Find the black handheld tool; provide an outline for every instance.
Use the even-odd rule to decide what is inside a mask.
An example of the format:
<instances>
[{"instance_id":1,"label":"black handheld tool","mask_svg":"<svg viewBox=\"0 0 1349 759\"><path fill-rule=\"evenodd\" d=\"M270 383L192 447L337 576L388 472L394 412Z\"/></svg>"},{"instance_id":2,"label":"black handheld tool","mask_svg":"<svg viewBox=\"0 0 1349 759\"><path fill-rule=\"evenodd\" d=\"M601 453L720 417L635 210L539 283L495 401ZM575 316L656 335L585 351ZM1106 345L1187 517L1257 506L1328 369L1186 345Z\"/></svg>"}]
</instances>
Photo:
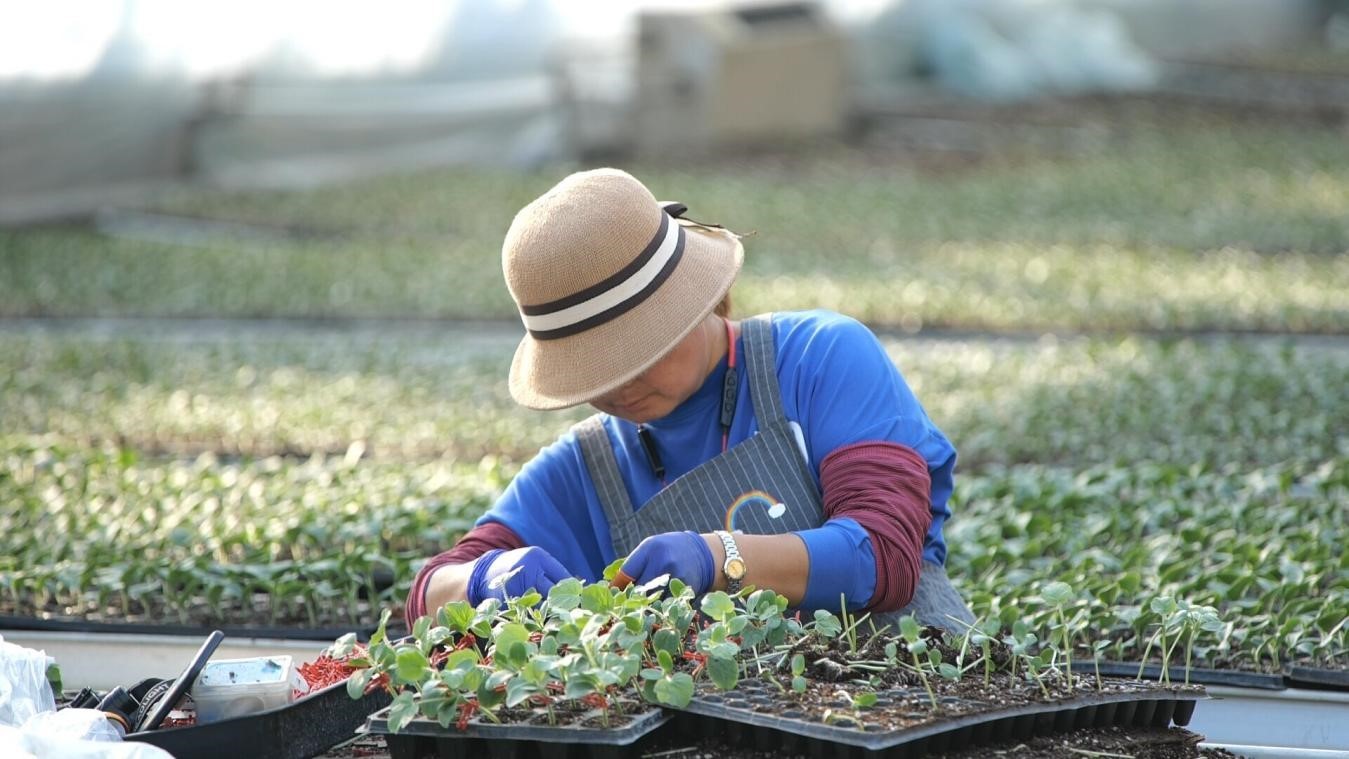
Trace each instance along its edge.
<instances>
[{"instance_id":1,"label":"black handheld tool","mask_svg":"<svg viewBox=\"0 0 1349 759\"><path fill-rule=\"evenodd\" d=\"M204 666L224 638L224 634L217 629L211 633L186 667L146 719L137 729L143 731L157 729L183 696L191 687Z\"/></svg>"}]
</instances>

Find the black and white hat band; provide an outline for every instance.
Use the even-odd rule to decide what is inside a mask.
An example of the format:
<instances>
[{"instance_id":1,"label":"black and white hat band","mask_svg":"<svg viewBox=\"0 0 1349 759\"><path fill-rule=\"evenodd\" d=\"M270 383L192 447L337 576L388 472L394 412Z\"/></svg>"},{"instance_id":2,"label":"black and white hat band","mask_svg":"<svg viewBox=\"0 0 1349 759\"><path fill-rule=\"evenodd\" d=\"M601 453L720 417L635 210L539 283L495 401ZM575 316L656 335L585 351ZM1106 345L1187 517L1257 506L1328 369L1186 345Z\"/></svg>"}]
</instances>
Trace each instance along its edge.
<instances>
[{"instance_id":1,"label":"black and white hat band","mask_svg":"<svg viewBox=\"0 0 1349 759\"><path fill-rule=\"evenodd\" d=\"M685 210L682 205L670 204L663 209L658 230L648 244L633 261L603 281L560 299L540 305L520 305L520 312L525 328L532 337L538 340L549 340L571 336L608 322L640 304L658 289L673 272L684 252L685 234L682 226L673 220Z\"/></svg>"}]
</instances>

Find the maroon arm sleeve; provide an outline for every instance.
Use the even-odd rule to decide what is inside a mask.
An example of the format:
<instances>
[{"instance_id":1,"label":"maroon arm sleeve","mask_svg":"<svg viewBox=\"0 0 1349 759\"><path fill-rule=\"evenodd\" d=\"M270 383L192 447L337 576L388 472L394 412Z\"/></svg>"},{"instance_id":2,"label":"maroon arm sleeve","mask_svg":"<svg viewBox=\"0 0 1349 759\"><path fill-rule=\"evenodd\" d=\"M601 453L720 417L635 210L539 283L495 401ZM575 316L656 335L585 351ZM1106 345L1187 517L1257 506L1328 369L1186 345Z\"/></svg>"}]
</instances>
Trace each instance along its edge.
<instances>
[{"instance_id":1,"label":"maroon arm sleeve","mask_svg":"<svg viewBox=\"0 0 1349 759\"><path fill-rule=\"evenodd\" d=\"M427 613L426 604L426 592L431 574L440 567L466 563L472 561L490 550L496 549L511 550L524 547L524 543L516 533L500 523L489 522L476 527L462 537L452 548L433 557L419 570L413 581L405 606L405 618L409 624Z\"/></svg>"},{"instance_id":2,"label":"maroon arm sleeve","mask_svg":"<svg viewBox=\"0 0 1349 759\"><path fill-rule=\"evenodd\" d=\"M879 612L896 611L910 602L917 586L925 537L931 522L930 499L931 478L925 460L913 448L889 442L863 442L839 448L828 455L821 464L821 482L824 493L824 511L826 519L846 517L854 520L868 532L876 562L876 580L874 593L865 610Z\"/></svg>"}]
</instances>

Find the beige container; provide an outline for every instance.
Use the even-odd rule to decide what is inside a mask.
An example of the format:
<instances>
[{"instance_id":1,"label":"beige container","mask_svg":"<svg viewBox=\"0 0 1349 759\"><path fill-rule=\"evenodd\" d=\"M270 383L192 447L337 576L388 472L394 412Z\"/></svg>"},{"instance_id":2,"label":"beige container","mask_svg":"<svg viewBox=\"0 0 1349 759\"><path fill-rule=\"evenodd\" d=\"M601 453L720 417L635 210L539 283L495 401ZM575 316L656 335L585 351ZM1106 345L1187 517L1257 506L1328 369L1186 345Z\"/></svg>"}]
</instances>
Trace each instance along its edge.
<instances>
[{"instance_id":1,"label":"beige container","mask_svg":"<svg viewBox=\"0 0 1349 759\"><path fill-rule=\"evenodd\" d=\"M640 153L659 154L674 149L707 149L762 140L832 135L842 130L847 110L846 62L843 36L815 2L735 2L720 7L644 12L639 17L639 40L634 139Z\"/></svg>"}]
</instances>

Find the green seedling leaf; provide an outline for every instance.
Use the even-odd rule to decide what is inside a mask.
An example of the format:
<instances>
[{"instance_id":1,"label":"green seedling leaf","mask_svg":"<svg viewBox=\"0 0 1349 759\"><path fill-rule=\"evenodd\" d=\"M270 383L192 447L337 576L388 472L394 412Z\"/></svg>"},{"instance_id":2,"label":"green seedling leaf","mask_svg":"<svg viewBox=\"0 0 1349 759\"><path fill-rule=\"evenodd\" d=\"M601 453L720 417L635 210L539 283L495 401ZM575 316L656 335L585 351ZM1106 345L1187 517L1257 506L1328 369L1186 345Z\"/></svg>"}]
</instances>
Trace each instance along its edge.
<instances>
[{"instance_id":1,"label":"green seedling leaf","mask_svg":"<svg viewBox=\"0 0 1349 759\"><path fill-rule=\"evenodd\" d=\"M429 654L432 649L453 638L453 634L447 627L441 626L437 626L429 629L423 638L420 638L423 653Z\"/></svg>"},{"instance_id":2,"label":"green seedling leaf","mask_svg":"<svg viewBox=\"0 0 1349 759\"><path fill-rule=\"evenodd\" d=\"M719 622L723 622L735 613L735 606L729 595L721 591L715 591L704 596L700 604L701 610L709 617Z\"/></svg>"},{"instance_id":3,"label":"green seedling leaf","mask_svg":"<svg viewBox=\"0 0 1349 759\"><path fill-rule=\"evenodd\" d=\"M679 672L661 679L655 683L654 690L659 703L676 708L683 708L687 707L692 698L694 691L694 683L692 677L687 673Z\"/></svg>"},{"instance_id":4,"label":"green seedling leaf","mask_svg":"<svg viewBox=\"0 0 1349 759\"><path fill-rule=\"evenodd\" d=\"M390 708L387 720L390 731L396 734L408 725L416 716L418 712L418 705L414 695L411 691L405 691L396 696Z\"/></svg>"},{"instance_id":5,"label":"green seedling leaf","mask_svg":"<svg viewBox=\"0 0 1349 759\"><path fill-rule=\"evenodd\" d=\"M799 676L803 674L806 667L804 655L797 653L791 659L790 665L793 676Z\"/></svg>"},{"instance_id":6,"label":"green seedling leaf","mask_svg":"<svg viewBox=\"0 0 1349 759\"><path fill-rule=\"evenodd\" d=\"M658 652L665 652L672 656L679 656L682 652L682 642L680 636L673 630L666 628L661 628L655 632L652 638L652 646Z\"/></svg>"},{"instance_id":7,"label":"green seedling leaf","mask_svg":"<svg viewBox=\"0 0 1349 759\"><path fill-rule=\"evenodd\" d=\"M953 664L943 662L937 665L938 672L942 677L952 681L958 681L961 677L961 670Z\"/></svg>"},{"instance_id":8,"label":"green seedling leaf","mask_svg":"<svg viewBox=\"0 0 1349 759\"><path fill-rule=\"evenodd\" d=\"M707 668L708 674L716 686L721 690L726 691L734 689L738 682L739 676L739 667L734 658L724 658L720 656L709 657Z\"/></svg>"},{"instance_id":9,"label":"green seedling leaf","mask_svg":"<svg viewBox=\"0 0 1349 759\"><path fill-rule=\"evenodd\" d=\"M565 684L564 695L570 699L578 699L589 695L598 691L599 689L595 680L590 674L586 673L568 679Z\"/></svg>"},{"instance_id":10,"label":"green seedling leaf","mask_svg":"<svg viewBox=\"0 0 1349 759\"><path fill-rule=\"evenodd\" d=\"M495 631L494 637L495 649L498 656L504 655L512 656L512 647L518 644L527 644L530 635L529 631L522 623L510 622L499 626Z\"/></svg>"},{"instance_id":11,"label":"green seedling leaf","mask_svg":"<svg viewBox=\"0 0 1349 759\"><path fill-rule=\"evenodd\" d=\"M1174 614L1177 610L1178 606L1174 598L1167 596L1158 596L1150 600L1149 607L1152 612L1166 618Z\"/></svg>"},{"instance_id":12,"label":"green seedling leaf","mask_svg":"<svg viewBox=\"0 0 1349 759\"><path fill-rule=\"evenodd\" d=\"M906 615L899 620L899 630L902 637L911 644L921 639L921 629L916 619L911 615ZM912 651L912 644L910 648Z\"/></svg>"},{"instance_id":13,"label":"green seedling leaf","mask_svg":"<svg viewBox=\"0 0 1349 759\"><path fill-rule=\"evenodd\" d=\"M399 680L406 683L420 683L429 670L429 663L426 656L417 648L412 646L401 646L398 651L397 656L396 673Z\"/></svg>"},{"instance_id":14,"label":"green seedling leaf","mask_svg":"<svg viewBox=\"0 0 1349 759\"><path fill-rule=\"evenodd\" d=\"M386 630L388 622L393 612L389 609L384 609L381 614L379 622L375 631L371 636L369 642L369 647L373 648L384 642L387 636Z\"/></svg>"},{"instance_id":15,"label":"green seedling leaf","mask_svg":"<svg viewBox=\"0 0 1349 759\"><path fill-rule=\"evenodd\" d=\"M53 663L47 666L45 674L46 678L54 693L60 694L63 691L62 674L59 664Z\"/></svg>"},{"instance_id":16,"label":"green seedling leaf","mask_svg":"<svg viewBox=\"0 0 1349 759\"><path fill-rule=\"evenodd\" d=\"M533 695L540 692L539 688L522 677L517 676L509 681L506 686L505 703L506 707L514 707L519 705Z\"/></svg>"},{"instance_id":17,"label":"green seedling leaf","mask_svg":"<svg viewBox=\"0 0 1349 759\"><path fill-rule=\"evenodd\" d=\"M485 688L492 690L497 690L512 680L516 675L516 673L503 670L493 672L485 679Z\"/></svg>"},{"instance_id":18,"label":"green seedling leaf","mask_svg":"<svg viewBox=\"0 0 1349 759\"><path fill-rule=\"evenodd\" d=\"M580 608L595 614L606 614L612 611L614 607L614 599L610 588L606 585L596 583L586 586L581 592Z\"/></svg>"},{"instance_id":19,"label":"green seedling leaf","mask_svg":"<svg viewBox=\"0 0 1349 759\"><path fill-rule=\"evenodd\" d=\"M663 649L657 651L657 658L662 670L668 675L673 673L674 669L674 661L671 653Z\"/></svg>"},{"instance_id":20,"label":"green seedling leaf","mask_svg":"<svg viewBox=\"0 0 1349 759\"><path fill-rule=\"evenodd\" d=\"M437 621L442 625L459 634L468 632L474 621L476 614L474 608L465 601L453 601L440 608L437 613Z\"/></svg>"},{"instance_id":21,"label":"green seedling leaf","mask_svg":"<svg viewBox=\"0 0 1349 759\"><path fill-rule=\"evenodd\" d=\"M417 619L414 623L411 632L414 637L419 640L424 639L431 626L432 620L429 616L424 616Z\"/></svg>"},{"instance_id":22,"label":"green seedling leaf","mask_svg":"<svg viewBox=\"0 0 1349 759\"><path fill-rule=\"evenodd\" d=\"M584 584L578 579L570 576L555 584L548 593L548 600L550 607L568 610L579 605L579 597Z\"/></svg>"},{"instance_id":23,"label":"green seedling leaf","mask_svg":"<svg viewBox=\"0 0 1349 759\"><path fill-rule=\"evenodd\" d=\"M612 583L626 560L626 557L619 557L612 562L603 570L602 577L607 582Z\"/></svg>"},{"instance_id":24,"label":"green seedling leaf","mask_svg":"<svg viewBox=\"0 0 1349 759\"><path fill-rule=\"evenodd\" d=\"M347 692L349 697L354 700L358 700L363 697L365 688L369 683L375 673L373 669L361 669L353 673L347 682Z\"/></svg>"},{"instance_id":25,"label":"green seedling leaf","mask_svg":"<svg viewBox=\"0 0 1349 759\"><path fill-rule=\"evenodd\" d=\"M722 642L714 643L707 647L707 653L712 657L718 657L726 659L734 659L738 654L740 650L739 646L735 642L726 641Z\"/></svg>"},{"instance_id":26,"label":"green seedling leaf","mask_svg":"<svg viewBox=\"0 0 1349 759\"><path fill-rule=\"evenodd\" d=\"M827 610L821 609L817 609L814 613L814 625L819 634L826 638L835 638L842 632L843 626L837 617Z\"/></svg>"},{"instance_id":27,"label":"green seedling leaf","mask_svg":"<svg viewBox=\"0 0 1349 759\"><path fill-rule=\"evenodd\" d=\"M854 707L860 709L867 709L873 707L878 702L878 697L876 693L868 691L863 691L852 698Z\"/></svg>"},{"instance_id":28,"label":"green seedling leaf","mask_svg":"<svg viewBox=\"0 0 1349 759\"><path fill-rule=\"evenodd\" d=\"M340 637L328 648L327 652L330 657L336 659L343 659L350 655L354 649L357 642L357 635L353 632L344 635Z\"/></svg>"},{"instance_id":29,"label":"green seedling leaf","mask_svg":"<svg viewBox=\"0 0 1349 759\"><path fill-rule=\"evenodd\" d=\"M514 642L507 649L506 663L517 668L521 668L527 665L529 661L529 654L526 644L521 642Z\"/></svg>"},{"instance_id":30,"label":"green seedling leaf","mask_svg":"<svg viewBox=\"0 0 1349 759\"><path fill-rule=\"evenodd\" d=\"M804 693L808 685L808 681L802 676L793 676L791 686L793 691L797 693Z\"/></svg>"},{"instance_id":31,"label":"green seedling leaf","mask_svg":"<svg viewBox=\"0 0 1349 759\"><path fill-rule=\"evenodd\" d=\"M1042 589L1041 594L1042 598L1050 605L1056 607L1062 607L1067 605L1073 601L1073 588L1067 583L1059 581L1047 583Z\"/></svg>"}]
</instances>

